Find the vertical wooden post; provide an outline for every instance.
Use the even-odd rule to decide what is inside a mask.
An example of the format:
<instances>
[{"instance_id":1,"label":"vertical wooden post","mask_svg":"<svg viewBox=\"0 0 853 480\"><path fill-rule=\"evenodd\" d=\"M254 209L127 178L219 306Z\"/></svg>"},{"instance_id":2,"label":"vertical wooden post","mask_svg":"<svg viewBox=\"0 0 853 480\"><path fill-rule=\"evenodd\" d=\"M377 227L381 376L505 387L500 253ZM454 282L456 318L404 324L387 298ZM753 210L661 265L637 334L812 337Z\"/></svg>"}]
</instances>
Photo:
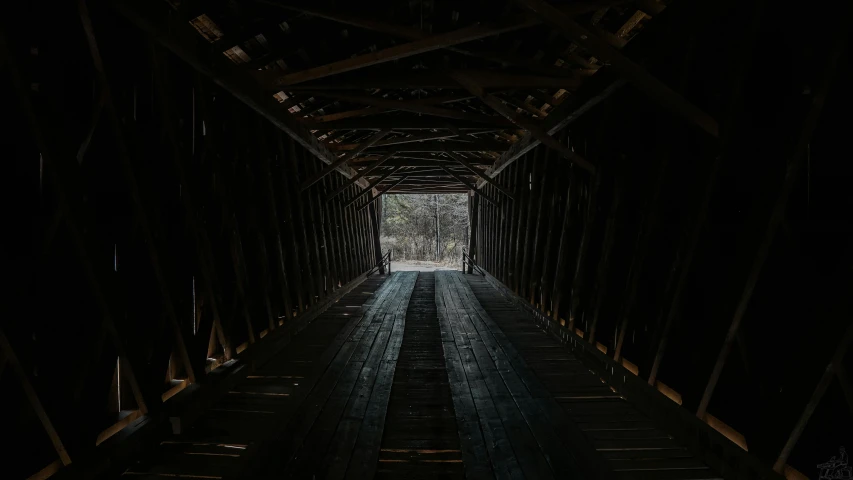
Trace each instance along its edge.
<instances>
[{"instance_id":1,"label":"vertical wooden post","mask_svg":"<svg viewBox=\"0 0 853 480\"><path fill-rule=\"evenodd\" d=\"M511 206L510 221L507 228L508 242L505 254L506 272L504 283L511 288L515 280L515 256L517 241L517 235L520 212L520 207L522 196L521 167L521 163L517 161L512 164L506 174L510 176L510 187L514 193L514 199Z\"/></svg>"},{"instance_id":2,"label":"vertical wooden post","mask_svg":"<svg viewBox=\"0 0 853 480\"><path fill-rule=\"evenodd\" d=\"M383 256L381 249L380 238L380 229L379 218L377 214L377 210L375 207L375 203L371 203L368 207L369 216L371 221L373 242L375 261L376 264L380 264L379 271L380 274L385 274L385 267L381 264Z\"/></svg>"},{"instance_id":3,"label":"vertical wooden post","mask_svg":"<svg viewBox=\"0 0 853 480\"><path fill-rule=\"evenodd\" d=\"M339 233L333 213L333 203L320 200L320 208L323 213L324 222L324 226L326 233L326 238L329 240L327 244L331 250L328 253L331 259L330 263L333 269L333 281L336 288L344 283L343 278L345 274L341 259L341 243ZM334 190L333 179L334 175L330 176L326 176L322 181L323 189L326 191Z\"/></svg>"},{"instance_id":4,"label":"vertical wooden post","mask_svg":"<svg viewBox=\"0 0 853 480\"><path fill-rule=\"evenodd\" d=\"M670 153L668 148L660 149L662 158L650 198L647 202L636 239L634 252L628 273L628 286L626 290L626 297L623 304L614 356L614 360L620 361L625 338L629 323L636 301L648 248L653 234L656 230L658 223L658 210L660 206L661 193L665 181Z\"/></svg>"},{"instance_id":5,"label":"vertical wooden post","mask_svg":"<svg viewBox=\"0 0 853 480\"><path fill-rule=\"evenodd\" d=\"M562 209L565 205L563 199L568 189L565 174L570 164L557 161L552 172L552 184L549 195L548 208L549 213L547 227L545 231L545 238L544 251L540 261L536 264L541 273L539 280L541 286L540 293L541 310L547 313L553 312L552 298L553 282L558 245L559 245L560 222L563 217Z\"/></svg>"},{"instance_id":6,"label":"vertical wooden post","mask_svg":"<svg viewBox=\"0 0 853 480\"><path fill-rule=\"evenodd\" d=\"M358 247L352 209L348 208L342 208L343 221L343 225L346 229L349 241L349 249L348 254L350 258L352 268L351 277L354 278L361 272L363 267L358 254ZM351 186L346 189L346 197L351 197L354 193L354 187Z\"/></svg>"},{"instance_id":7,"label":"vertical wooden post","mask_svg":"<svg viewBox=\"0 0 853 480\"><path fill-rule=\"evenodd\" d=\"M535 249L536 233L536 228L539 216L539 200L541 196L545 178L544 169L547 160L546 157L547 153L544 147L534 149L534 154L532 170L532 185L528 199L526 218L524 248L521 265L519 295L526 298L530 290L530 272L532 265L533 253Z\"/></svg>"},{"instance_id":8,"label":"vertical wooden post","mask_svg":"<svg viewBox=\"0 0 853 480\"><path fill-rule=\"evenodd\" d=\"M480 261L477 254L478 247L477 241L479 226L479 195L469 194L469 201L471 206L470 210L471 214L470 225L471 233L469 236L469 244L468 248L469 256L476 262ZM469 262L467 269L468 274L473 274L473 265Z\"/></svg>"},{"instance_id":9,"label":"vertical wooden post","mask_svg":"<svg viewBox=\"0 0 853 480\"><path fill-rule=\"evenodd\" d=\"M540 192L538 198L536 215L537 219L535 225L533 235L533 251L531 255L532 263L530 267L528 300L531 304L536 305L536 298L540 291L541 286L542 264L547 246L547 228L551 219L551 215L555 210L553 202L553 192L555 188L555 183L558 179L555 154L552 150L544 151L543 167L541 176L543 177L539 183ZM546 307L542 306L543 312Z\"/></svg>"},{"instance_id":10,"label":"vertical wooden post","mask_svg":"<svg viewBox=\"0 0 853 480\"><path fill-rule=\"evenodd\" d=\"M291 277L295 286L297 301L299 312L303 312L306 308L305 299L305 282L303 266L303 257L300 252L297 230L294 214L294 204L291 198L295 183L288 172L287 163L288 149L285 148L285 142L291 141L281 132L275 131L278 150L277 165L273 168L277 170L280 188L274 190L279 193L279 197L283 205L283 219L286 231L285 233L287 249L291 262Z\"/></svg>"},{"instance_id":11,"label":"vertical wooden post","mask_svg":"<svg viewBox=\"0 0 853 480\"><path fill-rule=\"evenodd\" d=\"M602 165L598 165L596 172L591 179L593 184L592 189L587 199L587 208L584 221L584 225L578 250L572 283L571 294L571 306L569 316L569 329L573 329L575 320L579 310L582 294L583 296L586 283L586 254L588 250L597 211L597 198L601 185L603 173Z\"/></svg>"},{"instance_id":12,"label":"vertical wooden post","mask_svg":"<svg viewBox=\"0 0 853 480\"><path fill-rule=\"evenodd\" d=\"M579 178L580 171L570 164L568 168L569 182L563 214L562 227L560 232L555 275L552 297L552 318L556 321L560 321L560 307L566 290L565 285L568 274L567 270L571 264L570 260L575 252L573 240L576 236L574 231L577 223L578 200Z\"/></svg>"},{"instance_id":13,"label":"vertical wooden post","mask_svg":"<svg viewBox=\"0 0 853 480\"><path fill-rule=\"evenodd\" d=\"M601 255L598 264L596 275L595 296L595 303L592 320L589 326L586 338L590 343L594 344L597 324L600 317L601 310L608 291L608 276L610 263L613 249L617 236L619 216L621 212L621 203L623 194L622 189L623 186L621 177L617 177L613 187L613 200L608 215L603 245Z\"/></svg>"},{"instance_id":14,"label":"vertical wooden post","mask_svg":"<svg viewBox=\"0 0 853 480\"><path fill-rule=\"evenodd\" d=\"M526 222L530 197L530 180L532 173L532 166L534 162L534 153L530 152L518 161L522 161L521 176L516 195L519 202L519 220L516 229L516 246L514 256L514 279L512 287L516 294L520 294L522 265L526 243Z\"/></svg>"},{"instance_id":15,"label":"vertical wooden post","mask_svg":"<svg viewBox=\"0 0 853 480\"><path fill-rule=\"evenodd\" d=\"M299 183L298 163L295 142L287 137L288 146L287 155L285 159L285 168L288 173L288 191L291 195L291 208L293 212L295 230L300 247L300 256L303 272L302 278L307 287L309 298L307 302L308 306L315 304L320 295L317 289L316 273L312 267L312 259L309 247L308 230L303 213L304 209L301 191L298 187Z\"/></svg>"}]
</instances>

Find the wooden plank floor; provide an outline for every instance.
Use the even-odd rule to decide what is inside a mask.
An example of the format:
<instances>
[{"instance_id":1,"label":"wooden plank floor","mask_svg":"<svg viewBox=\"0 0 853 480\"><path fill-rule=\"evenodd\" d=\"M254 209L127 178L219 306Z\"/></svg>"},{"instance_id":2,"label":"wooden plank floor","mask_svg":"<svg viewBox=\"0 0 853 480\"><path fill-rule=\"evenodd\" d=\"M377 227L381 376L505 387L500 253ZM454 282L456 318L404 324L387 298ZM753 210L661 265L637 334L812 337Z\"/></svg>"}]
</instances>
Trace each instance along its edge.
<instances>
[{"instance_id":1,"label":"wooden plank floor","mask_svg":"<svg viewBox=\"0 0 853 480\"><path fill-rule=\"evenodd\" d=\"M155 452L126 471L124 477L232 479L275 478L325 479L362 478L578 479L595 478L686 480L719 478L674 439L629 404L561 344L549 336L481 277L452 271L400 272L367 280L304 329L289 346L223 396L187 433L165 439Z\"/></svg>"},{"instance_id":2,"label":"wooden plank floor","mask_svg":"<svg viewBox=\"0 0 853 480\"><path fill-rule=\"evenodd\" d=\"M373 307L363 319L338 353L316 388L311 393L284 432L284 440L274 454L281 463L271 461L267 469L268 477L317 478L373 478L376 470L388 403L398 356L402 342L406 311L417 277L417 272L396 272L390 277Z\"/></svg>"},{"instance_id":3,"label":"wooden plank floor","mask_svg":"<svg viewBox=\"0 0 853 480\"><path fill-rule=\"evenodd\" d=\"M518 309L479 275L464 275L453 271L450 275L458 286L459 294L471 309L479 309L478 316L482 321L483 333L490 332L497 345L507 357L514 358L513 367L525 383L530 392L547 393L558 403L576 429L583 431L584 442L593 446L597 457L605 459L608 468L615 473L616 478L676 480L701 479L709 480L720 478L678 442L616 393L561 344L540 329Z\"/></svg>"},{"instance_id":4,"label":"wooden plank floor","mask_svg":"<svg viewBox=\"0 0 853 480\"><path fill-rule=\"evenodd\" d=\"M450 388L446 371L435 301L435 274L430 272L420 272L407 311L405 329L386 418L385 432L382 440L377 478L407 478L412 479L465 478Z\"/></svg>"},{"instance_id":5,"label":"wooden plank floor","mask_svg":"<svg viewBox=\"0 0 853 480\"><path fill-rule=\"evenodd\" d=\"M378 306L376 298L389 291L393 284L382 275L366 279L295 336L290 344L267 363L240 382L215 402L212 408L200 417L187 432L166 438L151 452L124 472L122 478L204 478L209 479L242 478L258 464L256 459L265 454L276 437L292 418L295 411L324 374L334 357L348 338Z\"/></svg>"}]
</instances>

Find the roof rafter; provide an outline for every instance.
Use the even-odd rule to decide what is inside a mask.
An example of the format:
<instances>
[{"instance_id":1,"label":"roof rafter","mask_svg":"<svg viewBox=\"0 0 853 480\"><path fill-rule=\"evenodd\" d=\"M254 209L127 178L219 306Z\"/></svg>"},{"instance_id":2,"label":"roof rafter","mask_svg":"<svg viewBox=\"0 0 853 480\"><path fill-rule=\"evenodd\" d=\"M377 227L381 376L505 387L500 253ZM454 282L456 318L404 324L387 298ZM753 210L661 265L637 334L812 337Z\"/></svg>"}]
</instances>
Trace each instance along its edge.
<instances>
[{"instance_id":1,"label":"roof rafter","mask_svg":"<svg viewBox=\"0 0 853 480\"><path fill-rule=\"evenodd\" d=\"M528 131L542 143L548 147L558 152L564 157L588 171L594 172L595 168L591 163L562 144L556 139L552 137L545 131L532 121L522 116L517 114L511 109L504 105L502 101L493 95L486 93L483 88L470 78L462 74L457 73L453 76L457 81L472 93L482 99L482 101L497 112L521 128Z\"/></svg>"},{"instance_id":2,"label":"roof rafter","mask_svg":"<svg viewBox=\"0 0 853 480\"><path fill-rule=\"evenodd\" d=\"M714 137L718 137L719 129L717 121L653 76L644 68L623 55L598 36L585 28L544 0L514 0L518 4L539 16L543 21L559 31L582 47L608 62L638 88L673 113L692 122Z\"/></svg>"}]
</instances>

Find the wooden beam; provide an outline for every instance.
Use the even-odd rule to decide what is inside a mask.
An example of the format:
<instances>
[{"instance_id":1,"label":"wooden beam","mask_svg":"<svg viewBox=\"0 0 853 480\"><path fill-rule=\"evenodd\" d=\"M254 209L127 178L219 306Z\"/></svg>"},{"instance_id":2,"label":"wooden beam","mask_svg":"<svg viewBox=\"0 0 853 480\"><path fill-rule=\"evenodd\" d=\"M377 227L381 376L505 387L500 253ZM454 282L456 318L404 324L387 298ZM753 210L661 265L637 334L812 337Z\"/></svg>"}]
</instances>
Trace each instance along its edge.
<instances>
[{"instance_id":1,"label":"wooden beam","mask_svg":"<svg viewBox=\"0 0 853 480\"><path fill-rule=\"evenodd\" d=\"M291 114L278 108L277 102L241 72L234 72L232 66L227 65L225 56L219 65L211 66L203 53L204 44L195 30L175 15L164 15L168 10L167 6L156 3L135 2L130 0L118 0L110 4L116 11L145 33L155 42L165 47L190 66L230 93L240 101L264 117L325 163L330 164L335 160L335 156ZM356 174L351 170L341 167L339 171L349 178Z\"/></svg>"},{"instance_id":2,"label":"wooden beam","mask_svg":"<svg viewBox=\"0 0 853 480\"><path fill-rule=\"evenodd\" d=\"M448 169L442 165L442 169L446 172L451 176L474 192L477 195L481 197L493 205L498 207L500 203L493 199L489 196L484 193L479 191L476 186L462 178L462 177L452 172Z\"/></svg>"},{"instance_id":3,"label":"wooden beam","mask_svg":"<svg viewBox=\"0 0 853 480\"><path fill-rule=\"evenodd\" d=\"M401 152L394 156L396 157L384 166L394 165L417 166L433 166L437 163L449 163L446 158L435 156L431 154L407 152ZM352 163L355 168L363 167L378 160L381 156L365 156L354 160ZM487 158L471 157L466 160L474 165L486 167L491 161Z\"/></svg>"},{"instance_id":4,"label":"wooden beam","mask_svg":"<svg viewBox=\"0 0 853 480\"><path fill-rule=\"evenodd\" d=\"M487 183L493 186L502 193L511 199L515 199L513 193L488 176L484 174L465 159L462 157L452 152L449 151L445 153L474 174L483 179Z\"/></svg>"},{"instance_id":5,"label":"wooden beam","mask_svg":"<svg viewBox=\"0 0 853 480\"><path fill-rule=\"evenodd\" d=\"M282 87L275 86L275 81L282 73L270 70L254 71L249 72L259 83L275 93L283 89L288 92L351 90L367 90L378 89L387 90L420 88L429 89L463 90L461 86L447 76L454 71L461 71L476 79L484 88L493 89L544 88L575 90L582 84L577 77L553 76L509 73L484 69L436 70L406 70L376 69L376 72L362 71L352 75L345 74L335 78Z\"/></svg>"},{"instance_id":6,"label":"wooden beam","mask_svg":"<svg viewBox=\"0 0 853 480\"><path fill-rule=\"evenodd\" d=\"M407 175L411 177L416 177L427 178L437 176L446 176L441 168L443 166L448 168L455 167L456 173L462 176L473 176L465 170L460 169L454 164L442 164L426 168L421 167L411 168L407 170ZM376 174L372 175L373 176L379 176Z\"/></svg>"},{"instance_id":7,"label":"wooden beam","mask_svg":"<svg viewBox=\"0 0 853 480\"><path fill-rule=\"evenodd\" d=\"M423 130L446 129L448 124L447 120L439 117L407 115L375 115L337 120L333 121L318 123L308 118L302 119L306 128L324 130L370 130L391 129L400 131L405 130ZM464 121L458 120L454 122L456 128L465 131L494 131L495 127L478 122Z\"/></svg>"},{"instance_id":8,"label":"wooden beam","mask_svg":"<svg viewBox=\"0 0 853 480\"><path fill-rule=\"evenodd\" d=\"M502 34L537 25L540 21L527 13L504 19L499 24L489 25L482 25L478 23L449 32L424 37L411 42L343 60L278 77L275 81L275 85L280 86L292 85L322 78L362 68L376 65L468 42Z\"/></svg>"},{"instance_id":9,"label":"wooden beam","mask_svg":"<svg viewBox=\"0 0 853 480\"><path fill-rule=\"evenodd\" d=\"M595 167L591 163L562 144L531 120L518 114L513 110L503 104L501 100L494 96L485 92L483 88L475 81L471 78L461 73L455 73L452 77L456 80L470 92L481 99L485 103L494 110L521 128L528 131L542 143L548 147L558 152L565 158L592 173L595 173Z\"/></svg>"},{"instance_id":10,"label":"wooden beam","mask_svg":"<svg viewBox=\"0 0 853 480\"><path fill-rule=\"evenodd\" d=\"M339 10L325 10L310 6L281 5L267 0L254 0L259 3L292 10L348 25L355 26L366 30L378 32L409 40L421 40L427 38L429 34L420 29L398 25ZM484 52L456 46L451 46L446 49L462 55L486 59L497 63L523 67L532 71L554 72L558 67L550 67L523 57L501 52ZM580 15L618 4L627 3L627 0L607 0L588 2L574 2L559 7L561 12L570 16ZM527 17L532 21L541 24L540 19L533 17ZM573 73L569 70L564 68L562 74L569 75Z\"/></svg>"},{"instance_id":11,"label":"wooden beam","mask_svg":"<svg viewBox=\"0 0 853 480\"><path fill-rule=\"evenodd\" d=\"M0 358L9 363L18 378L20 382L26 398L35 413L52 444L63 465L69 465L71 460L59 436L45 410L35 390L29 380L20 362L3 330L0 328Z\"/></svg>"},{"instance_id":12,"label":"wooden beam","mask_svg":"<svg viewBox=\"0 0 853 480\"><path fill-rule=\"evenodd\" d=\"M412 135L405 137L401 137L390 139L385 139L375 143L372 147L396 145L433 140L438 140L452 138L456 137L459 134L451 133L428 133L430 134L416 135ZM334 144L329 146L330 148L337 151L344 151L351 150L357 147L359 144Z\"/></svg>"},{"instance_id":13,"label":"wooden beam","mask_svg":"<svg viewBox=\"0 0 853 480\"><path fill-rule=\"evenodd\" d=\"M320 123L327 122L349 118L354 118L383 113L387 112L388 110L384 108L367 107L362 109L345 111L336 113L314 117L308 117L314 122ZM318 129L322 127L322 125L317 125Z\"/></svg>"},{"instance_id":14,"label":"wooden beam","mask_svg":"<svg viewBox=\"0 0 853 480\"><path fill-rule=\"evenodd\" d=\"M355 202L364 195L368 193L375 187L390 176L399 171L401 167L397 167L392 170L373 182L366 188L358 193L352 198L341 207L345 209L349 206Z\"/></svg>"},{"instance_id":15,"label":"wooden beam","mask_svg":"<svg viewBox=\"0 0 853 480\"><path fill-rule=\"evenodd\" d=\"M357 95L341 93L330 93L324 95L338 100L372 106L389 110L396 110L447 118L503 126L509 124L499 117L448 109L424 104L418 102L377 97L368 95Z\"/></svg>"},{"instance_id":16,"label":"wooden beam","mask_svg":"<svg viewBox=\"0 0 853 480\"><path fill-rule=\"evenodd\" d=\"M383 195L399 184L403 182L406 178L405 174L396 182L377 194L373 196L369 199L367 203L357 208L356 211L360 211L362 210L374 202Z\"/></svg>"},{"instance_id":17,"label":"wooden beam","mask_svg":"<svg viewBox=\"0 0 853 480\"><path fill-rule=\"evenodd\" d=\"M542 123L541 127L548 135L553 135L578 119L584 114L622 88L627 82L622 79L609 79L604 82L607 86L599 92L588 97L571 96L553 110ZM541 143L538 137L529 132L520 140L514 143L484 174L493 178L518 159ZM607 72L601 72L595 76L593 81L597 81L601 78L607 77Z\"/></svg>"},{"instance_id":18,"label":"wooden beam","mask_svg":"<svg viewBox=\"0 0 853 480\"><path fill-rule=\"evenodd\" d=\"M646 71L643 67L629 59L612 47L605 41L544 0L515 0L517 4L536 14L546 23L560 31L571 40L598 57L606 61L639 89L674 114L689 120L714 137L718 137L719 129L717 121Z\"/></svg>"},{"instance_id":19,"label":"wooden beam","mask_svg":"<svg viewBox=\"0 0 853 480\"><path fill-rule=\"evenodd\" d=\"M502 152L508 149L511 145L499 141L487 139L479 139L470 142L458 141L433 141L415 142L403 144L394 147L394 150L401 153L406 152L443 152L447 151L458 152ZM380 154L388 149L383 149L377 148L370 151L371 154Z\"/></svg>"},{"instance_id":20,"label":"wooden beam","mask_svg":"<svg viewBox=\"0 0 853 480\"><path fill-rule=\"evenodd\" d=\"M375 207L373 202L370 202L368 209L368 214L370 221L373 240L374 260L375 264L379 265L379 273L385 275L385 265L382 263L383 255L381 251L380 236L380 222L377 214L377 210Z\"/></svg>"},{"instance_id":21,"label":"wooden beam","mask_svg":"<svg viewBox=\"0 0 853 480\"><path fill-rule=\"evenodd\" d=\"M387 161L381 166L384 168L399 166L412 167L436 167L440 164L449 162L443 162L441 158L431 159L416 159L401 157L400 155L396 155L393 159ZM360 168L365 166L369 168L371 166L377 161L384 157L378 157L378 159L374 157L373 159L373 163L364 163L358 162L355 166Z\"/></svg>"},{"instance_id":22,"label":"wooden beam","mask_svg":"<svg viewBox=\"0 0 853 480\"><path fill-rule=\"evenodd\" d=\"M338 188L326 196L326 202L331 200L360 179L367 176L372 172L384 164L393 157L395 152L390 152L377 161L357 174L357 175L346 181Z\"/></svg>"},{"instance_id":23,"label":"wooden beam","mask_svg":"<svg viewBox=\"0 0 853 480\"><path fill-rule=\"evenodd\" d=\"M469 196L469 207L470 231L468 241L468 254L472 261L475 262L479 261L476 255L477 245L477 235L479 216L479 196ZM469 262L467 268L467 274L473 274L473 263Z\"/></svg>"},{"instance_id":24,"label":"wooden beam","mask_svg":"<svg viewBox=\"0 0 853 480\"><path fill-rule=\"evenodd\" d=\"M339 167L343 165L349 160L357 156L368 147L388 134L391 131L386 129L375 134L366 141L361 143L357 148L347 153L307 179L300 186L301 191L304 191Z\"/></svg>"}]
</instances>

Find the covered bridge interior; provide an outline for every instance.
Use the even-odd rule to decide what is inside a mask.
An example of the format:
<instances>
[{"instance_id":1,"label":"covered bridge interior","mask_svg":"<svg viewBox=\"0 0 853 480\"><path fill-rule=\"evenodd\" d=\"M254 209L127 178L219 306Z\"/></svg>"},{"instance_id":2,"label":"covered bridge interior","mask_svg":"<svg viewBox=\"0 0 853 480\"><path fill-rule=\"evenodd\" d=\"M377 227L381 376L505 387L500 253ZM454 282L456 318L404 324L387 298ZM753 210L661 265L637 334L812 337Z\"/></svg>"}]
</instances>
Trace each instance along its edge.
<instances>
[{"instance_id":1,"label":"covered bridge interior","mask_svg":"<svg viewBox=\"0 0 853 480\"><path fill-rule=\"evenodd\" d=\"M7 279L0 323L1 478L505 478L754 479L852 478L844 445L853 448L853 396L847 351L853 336L853 199L849 147L851 64L848 49L852 2L778 4L764 0L380 0L352 2L329 0L77 0L62 2L7 2L0 17L0 144L3 154L3 256ZM401 273L380 246L382 200L386 194L468 194L470 235L461 270Z\"/></svg>"}]
</instances>

